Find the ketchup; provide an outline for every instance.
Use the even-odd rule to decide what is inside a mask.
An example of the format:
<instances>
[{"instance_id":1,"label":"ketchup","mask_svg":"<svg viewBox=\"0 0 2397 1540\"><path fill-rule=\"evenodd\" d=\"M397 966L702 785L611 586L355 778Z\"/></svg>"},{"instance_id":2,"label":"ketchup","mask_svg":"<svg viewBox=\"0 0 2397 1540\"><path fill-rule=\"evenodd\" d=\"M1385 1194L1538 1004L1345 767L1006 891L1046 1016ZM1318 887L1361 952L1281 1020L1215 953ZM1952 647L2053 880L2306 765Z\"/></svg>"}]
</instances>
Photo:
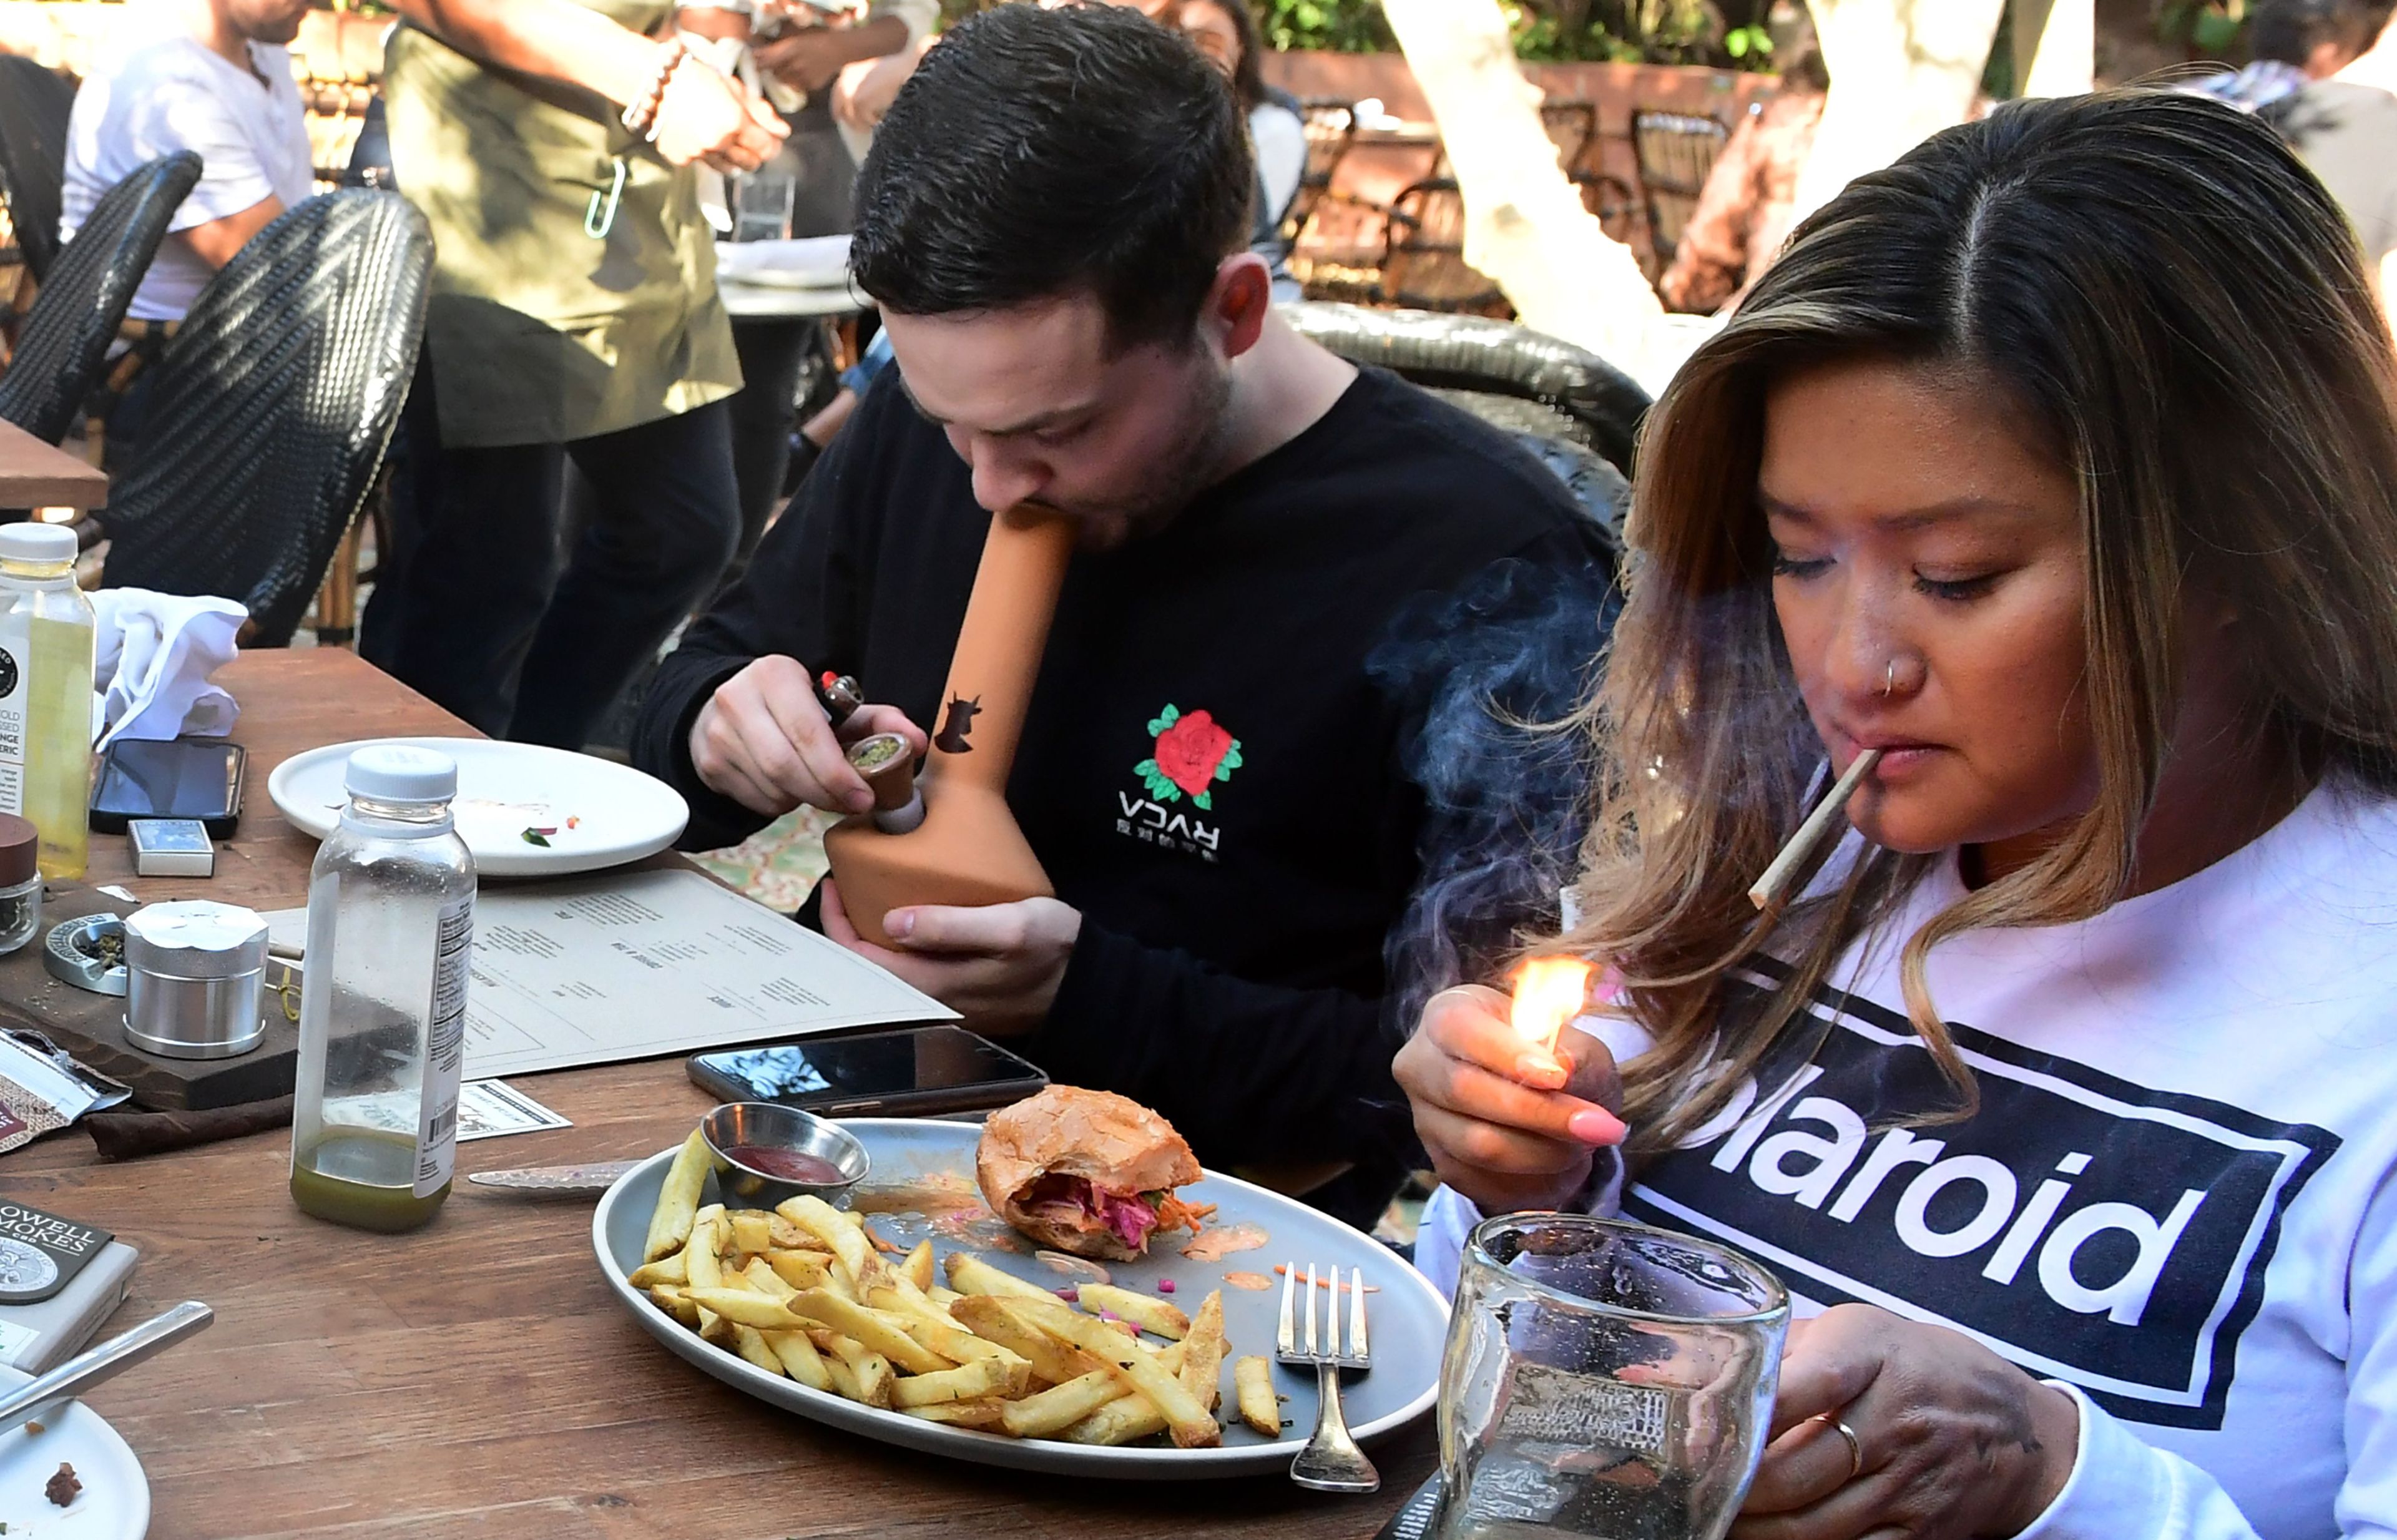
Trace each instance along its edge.
<instances>
[{"instance_id":1,"label":"ketchup","mask_svg":"<svg viewBox=\"0 0 2397 1540\"><path fill-rule=\"evenodd\" d=\"M848 1180L839 1168L826 1158L786 1148L743 1145L728 1147L723 1153L733 1162L759 1172L786 1181L823 1185L838 1185Z\"/></svg>"}]
</instances>

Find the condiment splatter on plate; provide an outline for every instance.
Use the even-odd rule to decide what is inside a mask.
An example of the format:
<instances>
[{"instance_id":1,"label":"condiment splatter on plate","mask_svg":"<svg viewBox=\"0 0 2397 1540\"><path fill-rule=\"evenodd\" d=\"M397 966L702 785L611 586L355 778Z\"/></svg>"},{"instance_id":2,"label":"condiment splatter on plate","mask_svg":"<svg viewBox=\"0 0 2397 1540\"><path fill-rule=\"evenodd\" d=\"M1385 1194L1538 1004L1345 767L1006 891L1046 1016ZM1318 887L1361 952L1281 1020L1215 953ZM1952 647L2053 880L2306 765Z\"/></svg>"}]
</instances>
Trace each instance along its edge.
<instances>
[{"instance_id":1,"label":"condiment splatter on plate","mask_svg":"<svg viewBox=\"0 0 2397 1540\"><path fill-rule=\"evenodd\" d=\"M1272 1288L1272 1279L1264 1275L1248 1271L1235 1271L1225 1274L1224 1281L1227 1286L1250 1292L1262 1292Z\"/></svg>"},{"instance_id":2,"label":"condiment splatter on plate","mask_svg":"<svg viewBox=\"0 0 2397 1540\"><path fill-rule=\"evenodd\" d=\"M1266 1245L1270 1239L1268 1232L1257 1224L1244 1222L1206 1230L1182 1248L1181 1254L1191 1259L1205 1262L1218 1261L1230 1254L1261 1248Z\"/></svg>"}]
</instances>

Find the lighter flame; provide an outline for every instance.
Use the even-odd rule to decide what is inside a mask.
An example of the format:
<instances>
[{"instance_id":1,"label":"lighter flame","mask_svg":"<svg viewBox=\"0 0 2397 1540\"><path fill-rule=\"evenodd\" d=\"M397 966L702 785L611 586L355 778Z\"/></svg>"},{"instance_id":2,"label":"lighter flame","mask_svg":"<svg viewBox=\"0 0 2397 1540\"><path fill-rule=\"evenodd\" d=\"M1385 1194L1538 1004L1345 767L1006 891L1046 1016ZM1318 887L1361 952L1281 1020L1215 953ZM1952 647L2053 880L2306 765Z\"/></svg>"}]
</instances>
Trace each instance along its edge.
<instances>
[{"instance_id":1,"label":"lighter flame","mask_svg":"<svg viewBox=\"0 0 2397 1540\"><path fill-rule=\"evenodd\" d=\"M1528 958L1516 973L1510 1016L1511 1025L1527 1045L1536 1045L1552 1055L1562 1026L1581 1013L1586 1003L1592 965L1578 958L1558 957Z\"/></svg>"}]
</instances>

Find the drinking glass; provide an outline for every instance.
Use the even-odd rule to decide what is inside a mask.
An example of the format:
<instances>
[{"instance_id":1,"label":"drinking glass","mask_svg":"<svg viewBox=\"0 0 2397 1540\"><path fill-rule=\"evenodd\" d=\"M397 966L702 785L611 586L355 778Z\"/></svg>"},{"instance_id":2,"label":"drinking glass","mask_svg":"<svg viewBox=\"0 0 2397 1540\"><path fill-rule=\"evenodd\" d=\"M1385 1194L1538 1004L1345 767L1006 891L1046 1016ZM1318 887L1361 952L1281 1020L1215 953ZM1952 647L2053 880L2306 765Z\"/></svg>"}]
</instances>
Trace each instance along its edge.
<instances>
[{"instance_id":1,"label":"drinking glass","mask_svg":"<svg viewBox=\"0 0 2397 1540\"><path fill-rule=\"evenodd\" d=\"M1572 1535L1605 1540L1721 1540L1762 1456L1790 1307L1781 1284L1759 1265L1721 1246L1620 1221L1540 1212L1495 1217L1477 1226L1466 1247L1445 1352L1438 1413L1446 1495L1433 1533L1440 1540Z\"/></svg>"},{"instance_id":2,"label":"drinking glass","mask_svg":"<svg viewBox=\"0 0 2397 1540\"><path fill-rule=\"evenodd\" d=\"M789 238L798 179L798 168L789 155L783 153L754 171L733 176L734 241L781 240Z\"/></svg>"}]
</instances>

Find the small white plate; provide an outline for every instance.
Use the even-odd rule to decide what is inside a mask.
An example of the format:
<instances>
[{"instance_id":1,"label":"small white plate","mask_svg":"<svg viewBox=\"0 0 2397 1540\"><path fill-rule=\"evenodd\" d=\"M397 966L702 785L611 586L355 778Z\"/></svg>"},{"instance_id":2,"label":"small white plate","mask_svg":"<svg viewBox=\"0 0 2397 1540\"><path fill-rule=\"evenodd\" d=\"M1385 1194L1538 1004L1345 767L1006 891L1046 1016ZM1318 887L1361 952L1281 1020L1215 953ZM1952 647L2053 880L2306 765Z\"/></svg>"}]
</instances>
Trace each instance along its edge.
<instances>
[{"instance_id":1,"label":"small white plate","mask_svg":"<svg viewBox=\"0 0 2397 1540\"><path fill-rule=\"evenodd\" d=\"M78 1400L37 1435L20 1429L0 1436L0 1519L10 1540L142 1540L151 1516L150 1493L141 1464L115 1430L99 1414ZM63 1509L49 1502L44 1489L61 1463L71 1465L84 1490ZM31 1377L0 1365L0 1395L16 1389Z\"/></svg>"},{"instance_id":2,"label":"small white plate","mask_svg":"<svg viewBox=\"0 0 2397 1540\"><path fill-rule=\"evenodd\" d=\"M676 791L645 773L608 760L548 747L480 739L423 737L364 740L315 749L280 763L270 777L267 790L275 806L292 824L320 840L331 832L345 803L342 775L350 754L372 743L387 743L434 750L452 757L458 765L457 829L474 855L478 877L556 876L607 868L639 859L669 847L688 824L689 807ZM527 829L548 829L546 849L528 841Z\"/></svg>"}]
</instances>

